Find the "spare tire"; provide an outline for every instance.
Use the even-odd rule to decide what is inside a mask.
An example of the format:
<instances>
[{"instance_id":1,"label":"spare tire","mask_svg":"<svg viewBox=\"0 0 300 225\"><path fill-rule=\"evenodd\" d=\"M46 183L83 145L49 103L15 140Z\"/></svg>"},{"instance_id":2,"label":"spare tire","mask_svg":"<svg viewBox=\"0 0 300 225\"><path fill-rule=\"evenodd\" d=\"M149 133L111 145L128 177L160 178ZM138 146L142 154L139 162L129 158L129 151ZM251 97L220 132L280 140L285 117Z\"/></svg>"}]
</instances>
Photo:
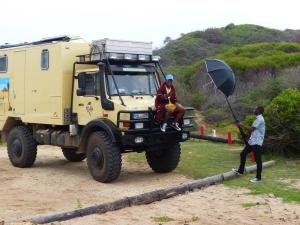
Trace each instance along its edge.
<instances>
[{"instance_id":1,"label":"spare tire","mask_svg":"<svg viewBox=\"0 0 300 225\"><path fill-rule=\"evenodd\" d=\"M62 148L62 151L64 156L68 161L73 162L79 162L85 159L86 158L86 154L84 153L77 153L76 150L78 149L70 148Z\"/></svg>"}]
</instances>

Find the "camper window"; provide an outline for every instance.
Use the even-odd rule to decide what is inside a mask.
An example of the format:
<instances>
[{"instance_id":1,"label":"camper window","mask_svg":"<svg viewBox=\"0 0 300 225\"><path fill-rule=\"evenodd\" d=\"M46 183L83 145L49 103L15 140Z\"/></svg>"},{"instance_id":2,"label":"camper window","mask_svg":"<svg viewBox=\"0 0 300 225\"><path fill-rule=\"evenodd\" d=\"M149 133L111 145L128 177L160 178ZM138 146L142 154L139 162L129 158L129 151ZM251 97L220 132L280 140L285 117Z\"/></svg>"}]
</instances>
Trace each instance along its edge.
<instances>
[{"instance_id":1,"label":"camper window","mask_svg":"<svg viewBox=\"0 0 300 225\"><path fill-rule=\"evenodd\" d=\"M8 62L8 58L5 54L4 56L0 56L0 72L2 73L6 73L7 71Z\"/></svg>"},{"instance_id":2,"label":"camper window","mask_svg":"<svg viewBox=\"0 0 300 225\"><path fill-rule=\"evenodd\" d=\"M43 49L45 50L42 50L41 57L41 69L44 70L48 70L49 66L49 51L47 49Z\"/></svg>"}]
</instances>

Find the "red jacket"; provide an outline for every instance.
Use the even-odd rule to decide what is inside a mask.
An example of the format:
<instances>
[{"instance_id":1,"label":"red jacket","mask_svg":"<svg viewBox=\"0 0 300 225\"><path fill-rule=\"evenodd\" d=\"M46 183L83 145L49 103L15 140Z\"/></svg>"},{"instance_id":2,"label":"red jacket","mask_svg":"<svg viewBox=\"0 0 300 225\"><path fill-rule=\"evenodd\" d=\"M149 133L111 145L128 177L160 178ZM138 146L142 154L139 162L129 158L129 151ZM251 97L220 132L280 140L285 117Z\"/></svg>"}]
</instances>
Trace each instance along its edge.
<instances>
[{"instance_id":1,"label":"red jacket","mask_svg":"<svg viewBox=\"0 0 300 225\"><path fill-rule=\"evenodd\" d=\"M166 82L164 82L160 87L157 92L156 98L155 101L155 105L156 109L161 109L163 106L163 109L165 105L169 103L169 100L163 95L167 94L166 87ZM176 91L174 86L172 84L171 89L171 94L170 99L171 103L175 104L177 100L176 95Z\"/></svg>"}]
</instances>

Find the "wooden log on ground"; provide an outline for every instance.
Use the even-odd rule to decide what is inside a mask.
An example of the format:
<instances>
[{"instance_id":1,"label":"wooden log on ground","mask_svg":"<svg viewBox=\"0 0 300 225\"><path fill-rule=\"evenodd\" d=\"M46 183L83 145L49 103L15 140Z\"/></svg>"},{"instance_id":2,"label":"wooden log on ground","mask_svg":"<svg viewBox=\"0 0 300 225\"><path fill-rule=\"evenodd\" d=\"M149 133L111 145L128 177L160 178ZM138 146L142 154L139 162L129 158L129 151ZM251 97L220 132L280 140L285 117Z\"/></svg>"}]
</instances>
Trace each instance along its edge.
<instances>
[{"instance_id":1,"label":"wooden log on ground","mask_svg":"<svg viewBox=\"0 0 300 225\"><path fill-rule=\"evenodd\" d=\"M174 196L205 187L211 185L218 183L234 178L238 176L234 172L230 171L225 173L192 181L173 187L165 188L142 194L130 197L123 198L119 200L108 203L106 203L76 210L58 214L39 216L27 219L23 219L22 222L28 222L41 224L48 223L56 221L63 221L83 216L94 214L101 214L110 211L112 211L136 205L149 204L153 202L158 201L169 198ZM270 161L263 163L263 168L268 167L274 165L276 161ZM251 166L245 168L247 173L256 171L256 165Z\"/></svg>"},{"instance_id":2,"label":"wooden log on ground","mask_svg":"<svg viewBox=\"0 0 300 225\"><path fill-rule=\"evenodd\" d=\"M205 135L201 135L193 133L191 133L190 136L192 138L204 140L215 142L228 143L228 139L218 137L214 137ZM243 142L239 140L232 140L232 143L243 144Z\"/></svg>"}]
</instances>

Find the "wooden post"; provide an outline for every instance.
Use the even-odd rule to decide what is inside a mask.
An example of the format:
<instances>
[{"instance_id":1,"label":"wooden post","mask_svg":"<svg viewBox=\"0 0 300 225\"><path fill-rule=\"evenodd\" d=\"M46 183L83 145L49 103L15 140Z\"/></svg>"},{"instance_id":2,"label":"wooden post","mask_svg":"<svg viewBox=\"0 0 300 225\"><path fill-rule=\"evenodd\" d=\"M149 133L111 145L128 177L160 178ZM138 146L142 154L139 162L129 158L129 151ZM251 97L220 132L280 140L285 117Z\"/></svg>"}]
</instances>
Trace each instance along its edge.
<instances>
[{"instance_id":1,"label":"wooden post","mask_svg":"<svg viewBox=\"0 0 300 225\"><path fill-rule=\"evenodd\" d=\"M202 125L201 124L199 131L200 131L200 135L204 135L205 133L205 127Z\"/></svg>"},{"instance_id":2,"label":"wooden post","mask_svg":"<svg viewBox=\"0 0 300 225\"><path fill-rule=\"evenodd\" d=\"M215 129L212 129L212 137L217 137L217 134Z\"/></svg>"},{"instance_id":3,"label":"wooden post","mask_svg":"<svg viewBox=\"0 0 300 225\"><path fill-rule=\"evenodd\" d=\"M230 130L228 133L228 144L231 145L232 143L232 134Z\"/></svg>"}]
</instances>

